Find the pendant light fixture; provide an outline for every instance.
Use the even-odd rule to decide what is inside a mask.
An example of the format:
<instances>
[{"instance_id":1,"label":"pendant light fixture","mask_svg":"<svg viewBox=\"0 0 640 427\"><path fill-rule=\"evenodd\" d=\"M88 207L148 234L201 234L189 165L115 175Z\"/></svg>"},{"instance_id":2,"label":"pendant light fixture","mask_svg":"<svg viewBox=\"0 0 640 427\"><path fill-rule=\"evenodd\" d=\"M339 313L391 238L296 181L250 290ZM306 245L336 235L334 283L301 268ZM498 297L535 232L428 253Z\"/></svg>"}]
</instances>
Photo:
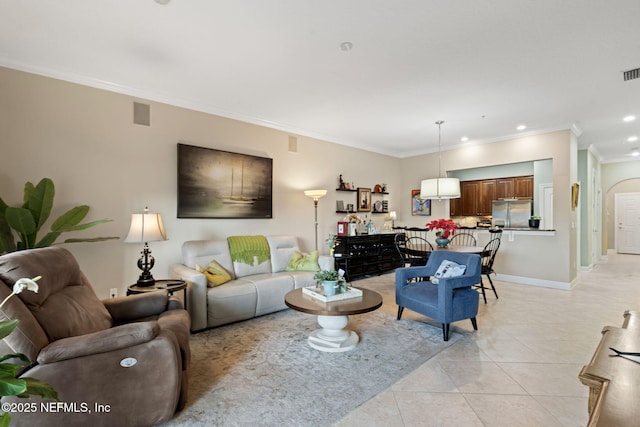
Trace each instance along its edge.
<instances>
[{"instance_id":1,"label":"pendant light fixture","mask_svg":"<svg viewBox=\"0 0 640 427\"><path fill-rule=\"evenodd\" d=\"M458 198L460 197L460 183L458 178L452 178L442 177L441 168L441 126L445 121L440 120L435 122L438 127L438 178L422 180L421 184L420 199L436 199L440 200Z\"/></svg>"}]
</instances>

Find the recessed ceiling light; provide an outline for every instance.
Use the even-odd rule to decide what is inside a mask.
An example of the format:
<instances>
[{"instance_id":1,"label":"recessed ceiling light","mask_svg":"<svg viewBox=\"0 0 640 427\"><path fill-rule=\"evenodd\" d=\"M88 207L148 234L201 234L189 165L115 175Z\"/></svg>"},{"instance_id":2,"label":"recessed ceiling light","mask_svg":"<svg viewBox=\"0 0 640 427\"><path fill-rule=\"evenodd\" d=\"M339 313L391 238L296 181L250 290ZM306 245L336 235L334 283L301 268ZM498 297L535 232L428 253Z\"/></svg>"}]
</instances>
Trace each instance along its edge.
<instances>
[{"instance_id":1,"label":"recessed ceiling light","mask_svg":"<svg viewBox=\"0 0 640 427\"><path fill-rule=\"evenodd\" d=\"M520 131L525 130L527 127L524 125L519 125L518 127L517 125L517 130Z\"/></svg>"},{"instance_id":2,"label":"recessed ceiling light","mask_svg":"<svg viewBox=\"0 0 640 427\"><path fill-rule=\"evenodd\" d=\"M343 51L348 52L346 51L351 51L353 47L353 44L350 42L344 42L340 44L340 49Z\"/></svg>"},{"instance_id":3,"label":"recessed ceiling light","mask_svg":"<svg viewBox=\"0 0 640 427\"><path fill-rule=\"evenodd\" d=\"M635 149L632 149L631 155L635 157L640 156L640 150L637 148L633 148Z\"/></svg>"},{"instance_id":4,"label":"recessed ceiling light","mask_svg":"<svg viewBox=\"0 0 640 427\"><path fill-rule=\"evenodd\" d=\"M155 0L155 2L161 5L166 5L172 0Z\"/></svg>"},{"instance_id":5,"label":"recessed ceiling light","mask_svg":"<svg viewBox=\"0 0 640 427\"><path fill-rule=\"evenodd\" d=\"M636 136L631 136L626 140L629 142L634 142L638 140L638 137Z\"/></svg>"},{"instance_id":6,"label":"recessed ceiling light","mask_svg":"<svg viewBox=\"0 0 640 427\"><path fill-rule=\"evenodd\" d=\"M636 117L632 115L627 115L629 116L625 116L623 119L624 122L630 122L635 120L636 118Z\"/></svg>"},{"instance_id":7,"label":"recessed ceiling light","mask_svg":"<svg viewBox=\"0 0 640 427\"><path fill-rule=\"evenodd\" d=\"M469 138L465 136L460 139L462 142L466 142L470 139Z\"/></svg>"}]
</instances>

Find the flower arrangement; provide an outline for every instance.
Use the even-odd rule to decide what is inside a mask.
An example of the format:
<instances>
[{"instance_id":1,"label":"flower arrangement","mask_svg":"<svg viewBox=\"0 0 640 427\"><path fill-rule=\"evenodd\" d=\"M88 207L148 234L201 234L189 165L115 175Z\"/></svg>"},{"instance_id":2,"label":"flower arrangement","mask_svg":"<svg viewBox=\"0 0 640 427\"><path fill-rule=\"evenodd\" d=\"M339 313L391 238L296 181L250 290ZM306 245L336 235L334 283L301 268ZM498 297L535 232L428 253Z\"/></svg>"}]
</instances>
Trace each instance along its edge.
<instances>
[{"instance_id":1,"label":"flower arrangement","mask_svg":"<svg viewBox=\"0 0 640 427\"><path fill-rule=\"evenodd\" d=\"M38 395L45 399L50 399L59 400L57 393L49 384L34 378L17 378L17 374L24 366L6 361L15 358L26 364L30 363L29 359L23 354L8 354L0 357L0 396L10 396L27 397L33 395ZM41 275L32 279L22 278L16 281L13 287L13 292L0 303L0 308L12 297L26 289L37 293L39 288L35 282L41 278ZM4 320L0 321L0 339L3 339L13 332L20 321L15 320ZM9 425L11 418L9 412L4 412L0 417L0 426Z\"/></svg>"},{"instance_id":2,"label":"flower arrangement","mask_svg":"<svg viewBox=\"0 0 640 427\"><path fill-rule=\"evenodd\" d=\"M334 250L335 248L339 243L337 235L331 234L329 234L327 239L325 241L328 245L330 250Z\"/></svg>"},{"instance_id":3,"label":"flower arrangement","mask_svg":"<svg viewBox=\"0 0 640 427\"><path fill-rule=\"evenodd\" d=\"M442 238L447 239L455 234L455 230L459 228L455 222L450 219L440 219L436 220L433 220L425 225L431 231L436 230L435 234L438 238Z\"/></svg>"},{"instance_id":4,"label":"flower arrangement","mask_svg":"<svg viewBox=\"0 0 640 427\"><path fill-rule=\"evenodd\" d=\"M344 217L343 221L350 222L354 222L358 224L364 223L363 222L363 220L355 213L349 213L348 215Z\"/></svg>"}]
</instances>

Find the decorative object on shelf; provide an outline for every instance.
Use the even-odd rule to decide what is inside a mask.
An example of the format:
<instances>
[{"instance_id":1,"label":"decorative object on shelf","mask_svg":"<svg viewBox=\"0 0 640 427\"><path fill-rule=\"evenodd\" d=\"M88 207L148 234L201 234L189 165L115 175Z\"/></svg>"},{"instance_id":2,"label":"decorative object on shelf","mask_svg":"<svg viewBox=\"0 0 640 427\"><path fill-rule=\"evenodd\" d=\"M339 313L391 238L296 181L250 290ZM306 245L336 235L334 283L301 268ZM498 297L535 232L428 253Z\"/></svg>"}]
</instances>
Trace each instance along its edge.
<instances>
[{"instance_id":1,"label":"decorative object on shelf","mask_svg":"<svg viewBox=\"0 0 640 427\"><path fill-rule=\"evenodd\" d=\"M535 215L531 217L528 222L529 222L529 227L538 229L540 225L541 216L535 216Z\"/></svg>"},{"instance_id":2,"label":"decorative object on shelf","mask_svg":"<svg viewBox=\"0 0 640 427\"><path fill-rule=\"evenodd\" d=\"M455 234L455 230L459 228L457 224L450 219L437 219L439 220L434 220L426 224L426 227L431 231L435 231L436 237L435 241L439 248L446 248L449 243L449 238Z\"/></svg>"},{"instance_id":3,"label":"decorative object on shelf","mask_svg":"<svg viewBox=\"0 0 640 427\"><path fill-rule=\"evenodd\" d=\"M353 236L357 235L357 231L358 225L362 224L363 220L355 213L351 213L346 216L345 215L344 221L348 222L347 223L347 235L352 236Z\"/></svg>"},{"instance_id":4,"label":"decorative object on shelf","mask_svg":"<svg viewBox=\"0 0 640 427\"><path fill-rule=\"evenodd\" d=\"M43 178L35 187L31 182L27 182L24 187L23 204L19 207L7 206L0 197L0 205L5 207L0 210L0 254L29 249L47 247L53 245L62 232L78 231L88 229L98 224L113 221L109 219L105 219L83 224L79 224L89 212L89 206L83 205L73 207L55 220L51 226L51 231L38 241L37 234L50 216L54 201L55 189L53 181L49 178ZM66 239L63 243L86 242L94 242L115 239L119 237L83 238ZM14 238L14 231L18 238L17 244Z\"/></svg>"},{"instance_id":5,"label":"decorative object on shelf","mask_svg":"<svg viewBox=\"0 0 640 427\"><path fill-rule=\"evenodd\" d=\"M50 384L44 382L34 378L17 378L22 371L25 365L15 363L11 361L5 362L8 359L17 359L27 365L31 362L25 354L7 354L2 357L2 362L0 362L0 370L3 374L0 378L0 396L14 396L25 397L37 395L44 399L59 400L57 393ZM35 282L42 277L38 276L31 279L27 278L18 279L14 284L12 293L7 296L0 304L0 310L10 298L26 289L38 294L39 287ZM3 339L13 332L19 323L17 319L0 321L0 339ZM10 425L11 417L9 411L5 411L0 417L0 425L5 426Z\"/></svg>"},{"instance_id":6,"label":"decorative object on shelf","mask_svg":"<svg viewBox=\"0 0 640 427\"><path fill-rule=\"evenodd\" d=\"M371 188L358 188L358 212L371 212Z\"/></svg>"},{"instance_id":7,"label":"decorative object on shelf","mask_svg":"<svg viewBox=\"0 0 640 427\"><path fill-rule=\"evenodd\" d=\"M420 196L420 190L415 189L411 190L412 210L412 216L431 216L431 199L422 199Z\"/></svg>"},{"instance_id":8,"label":"decorative object on shelf","mask_svg":"<svg viewBox=\"0 0 640 427\"><path fill-rule=\"evenodd\" d=\"M344 202L343 200L339 200L337 201L336 202L336 210L339 212L344 212L345 210L344 206Z\"/></svg>"},{"instance_id":9,"label":"decorative object on shelf","mask_svg":"<svg viewBox=\"0 0 640 427\"><path fill-rule=\"evenodd\" d=\"M458 198L460 197L460 184L459 179L442 177L441 162L441 125L445 122L441 120L435 122L438 127L438 177L434 179L421 180L420 199L436 199L440 200Z\"/></svg>"},{"instance_id":10,"label":"decorative object on shelf","mask_svg":"<svg viewBox=\"0 0 640 427\"><path fill-rule=\"evenodd\" d=\"M339 189L346 189L346 184L343 178L341 173L339 176Z\"/></svg>"},{"instance_id":11,"label":"decorative object on shelf","mask_svg":"<svg viewBox=\"0 0 640 427\"><path fill-rule=\"evenodd\" d=\"M318 202L320 198L325 196L328 190L305 190L304 192L305 196L312 198L314 203L315 223L315 250L318 251L318 223L317 212Z\"/></svg>"},{"instance_id":12,"label":"decorative object on shelf","mask_svg":"<svg viewBox=\"0 0 640 427\"><path fill-rule=\"evenodd\" d=\"M378 200L373 205L373 212L378 213L383 212L383 205L382 201Z\"/></svg>"},{"instance_id":13,"label":"decorative object on shelf","mask_svg":"<svg viewBox=\"0 0 640 427\"><path fill-rule=\"evenodd\" d=\"M374 187L373 192L376 193L383 193L383 190L381 185L380 184L376 184Z\"/></svg>"},{"instance_id":14,"label":"decorative object on shelf","mask_svg":"<svg viewBox=\"0 0 640 427\"><path fill-rule=\"evenodd\" d=\"M273 159L182 144L178 143L178 218L272 218L272 197Z\"/></svg>"},{"instance_id":15,"label":"decorative object on shelf","mask_svg":"<svg viewBox=\"0 0 640 427\"><path fill-rule=\"evenodd\" d=\"M354 205L352 204L347 204L347 212L355 212Z\"/></svg>"},{"instance_id":16,"label":"decorative object on shelf","mask_svg":"<svg viewBox=\"0 0 640 427\"><path fill-rule=\"evenodd\" d=\"M142 271L136 284L139 286L152 286L156 283L151 273L155 261L148 246L148 242L168 240L164 228L161 215L157 213L149 213L148 207L145 207L144 214L132 214L130 229L128 234L124 242L144 243L142 254L137 264Z\"/></svg>"},{"instance_id":17,"label":"decorative object on shelf","mask_svg":"<svg viewBox=\"0 0 640 427\"><path fill-rule=\"evenodd\" d=\"M337 223L337 235L340 236L346 236L348 232L347 226L348 228L348 222L342 221L341 221Z\"/></svg>"}]
</instances>

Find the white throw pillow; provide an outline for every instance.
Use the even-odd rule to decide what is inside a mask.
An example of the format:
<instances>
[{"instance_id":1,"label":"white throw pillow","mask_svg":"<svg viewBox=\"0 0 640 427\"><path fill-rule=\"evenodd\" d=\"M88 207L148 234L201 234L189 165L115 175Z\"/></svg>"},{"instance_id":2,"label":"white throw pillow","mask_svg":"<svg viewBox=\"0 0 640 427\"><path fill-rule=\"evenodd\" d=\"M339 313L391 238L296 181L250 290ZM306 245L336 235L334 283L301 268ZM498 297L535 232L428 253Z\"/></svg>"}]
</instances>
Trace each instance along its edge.
<instances>
[{"instance_id":1,"label":"white throw pillow","mask_svg":"<svg viewBox=\"0 0 640 427\"><path fill-rule=\"evenodd\" d=\"M463 275L466 270L466 265L461 265L456 263L452 261L445 260L441 262L441 263L436 272L432 277L431 282L435 284L439 283L439 278L457 277Z\"/></svg>"}]
</instances>

